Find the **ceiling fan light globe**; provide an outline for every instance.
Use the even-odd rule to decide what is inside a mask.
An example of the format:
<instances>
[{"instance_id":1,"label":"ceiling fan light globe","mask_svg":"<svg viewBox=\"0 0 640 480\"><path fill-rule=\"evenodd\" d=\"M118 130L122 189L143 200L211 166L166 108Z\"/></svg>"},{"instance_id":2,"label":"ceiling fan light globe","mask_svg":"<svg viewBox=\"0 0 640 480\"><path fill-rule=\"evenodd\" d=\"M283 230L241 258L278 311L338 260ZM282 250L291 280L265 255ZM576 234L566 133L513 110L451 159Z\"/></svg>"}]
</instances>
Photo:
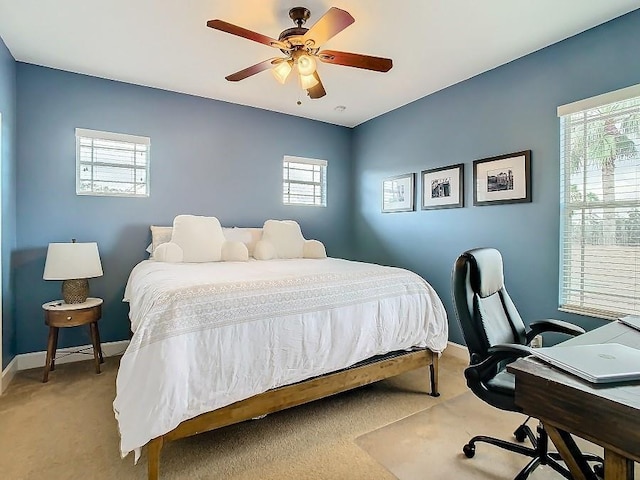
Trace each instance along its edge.
<instances>
[{"instance_id":1,"label":"ceiling fan light globe","mask_svg":"<svg viewBox=\"0 0 640 480\"><path fill-rule=\"evenodd\" d=\"M298 70L301 75L308 76L312 75L316 70L316 63L315 59L311 56L307 55L300 55L297 60Z\"/></svg>"},{"instance_id":2,"label":"ceiling fan light globe","mask_svg":"<svg viewBox=\"0 0 640 480\"><path fill-rule=\"evenodd\" d=\"M271 69L271 71L275 78L283 85L291 72L292 68L288 61L279 62L275 67Z\"/></svg>"},{"instance_id":3,"label":"ceiling fan light globe","mask_svg":"<svg viewBox=\"0 0 640 480\"><path fill-rule=\"evenodd\" d=\"M317 78L313 74L309 75L304 75L300 74L300 81L302 88L306 90L315 86L319 83Z\"/></svg>"}]
</instances>

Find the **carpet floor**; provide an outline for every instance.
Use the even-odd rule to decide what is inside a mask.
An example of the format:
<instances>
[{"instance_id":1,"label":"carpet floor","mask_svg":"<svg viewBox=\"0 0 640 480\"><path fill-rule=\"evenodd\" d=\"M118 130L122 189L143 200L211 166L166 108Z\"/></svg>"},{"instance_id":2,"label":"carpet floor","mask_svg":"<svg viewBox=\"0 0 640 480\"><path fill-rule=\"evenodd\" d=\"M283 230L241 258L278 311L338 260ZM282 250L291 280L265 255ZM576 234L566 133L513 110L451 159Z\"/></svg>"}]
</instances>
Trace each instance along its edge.
<instances>
[{"instance_id":1,"label":"carpet floor","mask_svg":"<svg viewBox=\"0 0 640 480\"><path fill-rule=\"evenodd\" d=\"M420 369L391 379L254 420L169 443L162 449L161 479L300 480L342 479L355 480L506 478L524 462L520 456L505 454L495 447L479 447L477 456L470 461L459 453L471 434L494 432L482 428L500 426L507 439L522 417L508 416L483 404L467 392L462 372L467 363L445 352L440 363L440 398L428 396L429 378L427 369ZM146 478L146 448L138 465L133 465L132 455L121 460L119 453L119 437L112 409L119 357L107 358L100 375L94 375L92 361L58 365L46 385L41 383L42 369L20 371L0 400L0 478L8 480L34 479L61 480L73 479L116 480ZM535 478L556 478L554 471L548 475ZM475 429L472 419L482 419ZM496 471L509 474L496 476Z\"/></svg>"}]
</instances>

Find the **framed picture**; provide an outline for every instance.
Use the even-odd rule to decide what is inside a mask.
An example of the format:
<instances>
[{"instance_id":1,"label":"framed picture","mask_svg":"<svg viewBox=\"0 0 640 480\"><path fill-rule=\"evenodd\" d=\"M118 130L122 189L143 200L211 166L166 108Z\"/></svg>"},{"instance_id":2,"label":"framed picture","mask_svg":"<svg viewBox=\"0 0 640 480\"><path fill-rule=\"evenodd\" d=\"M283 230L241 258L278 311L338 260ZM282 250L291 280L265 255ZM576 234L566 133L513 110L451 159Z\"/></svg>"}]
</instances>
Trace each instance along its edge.
<instances>
[{"instance_id":1,"label":"framed picture","mask_svg":"<svg viewBox=\"0 0 640 480\"><path fill-rule=\"evenodd\" d=\"M414 210L414 195L415 173L411 173L393 177L383 180L382 189L382 212L405 212Z\"/></svg>"},{"instance_id":2,"label":"framed picture","mask_svg":"<svg viewBox=\"0 0 640 480\"><path fill-rule=\"evenodd\" d=\"M421 209L424 210L446 208L455 208L464 206L464 163L455 165L421 171L422 181Z\"/></svg>"},{"instance_id":3,"label":"framed picture","mask_svg":"<svg viewBox=\"0 0 640 480\"><path fill-rule=\"evenodd\" d=\"M530 170L531 150L524 151L473 161L474 198L472 203L476 206L513 203L531 202L531 175Z\"/></svg>"}]
</instances>

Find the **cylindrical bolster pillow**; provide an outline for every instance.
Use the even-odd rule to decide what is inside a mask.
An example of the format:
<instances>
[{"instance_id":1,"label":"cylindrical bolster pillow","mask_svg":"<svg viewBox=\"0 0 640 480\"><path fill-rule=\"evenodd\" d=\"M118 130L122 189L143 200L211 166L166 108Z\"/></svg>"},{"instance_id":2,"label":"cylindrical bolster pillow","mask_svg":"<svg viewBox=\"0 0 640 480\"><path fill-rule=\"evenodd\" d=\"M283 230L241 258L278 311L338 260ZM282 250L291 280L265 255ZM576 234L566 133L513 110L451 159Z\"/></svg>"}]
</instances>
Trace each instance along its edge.
<instances>
[{"instance_id":1,"label":"cylindrical bolster pillow","mask_svg":"<svg viewBox=\"0 0 640 480\"><path fill-rule=\"evenodd\" d=\"M153 258L156 261L172 263L183 263L183 250L178 244L171 242L160 244L155 250Z\"/></svg>"},{"instance_id":2,"label":"cylindrical bolster pillow","mask_svg":"<svg viewBox=\"0 0 640 480\"><path fill-rule=\"evenodd\" d=\"M222 249L221 253L223 261L248 261L248 249L246 245L242 242L236 241L225 241L222 245Z\"/></svg>"},{"instance_id":3,"label":"cylindrical bolster pillow","mask_svg":"<svg viewBox=\"0 0 640 480\"><path fill-rule=\"evenodd\" d=\"M272 243L266 240L261 240L256 243L253 255L255 259L260 260L270 260L276 258L276 250Z\"/></svg>"},{"instance_id":4,"label":"cylindrical bolster pillow","mask_svg":"<svg viewBox=\"0 0 640 480\"><path fill-rule=\"evenodd\" d=\"M304 258L321 259L327 257L325 247L321 241L315 240L305 240L303 250L303 254Z\"/></svg>"}]
</instances>

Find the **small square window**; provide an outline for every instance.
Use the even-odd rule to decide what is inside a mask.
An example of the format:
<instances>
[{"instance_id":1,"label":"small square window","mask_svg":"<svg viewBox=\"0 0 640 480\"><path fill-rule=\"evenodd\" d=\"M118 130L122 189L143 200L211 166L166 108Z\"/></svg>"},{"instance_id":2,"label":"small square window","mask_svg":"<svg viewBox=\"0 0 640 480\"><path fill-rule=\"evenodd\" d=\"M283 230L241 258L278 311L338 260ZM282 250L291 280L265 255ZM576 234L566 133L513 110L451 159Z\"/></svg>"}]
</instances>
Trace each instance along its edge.
<instances>
[{"instance_id":1,"label":"small square window","mask_svg":"<svg viewBox=\"0 0 640 480\"><path fill-rule=\"evenodd\" d=\"M149 197L149 160L150 138L130 135L76 128L76 194L82 195Z\"/></svg>"},{"instance_id":2,"label":"small square window","mask_svg":"<svg viewBox=\"0 0 640 480\"><path fill-rule=\"evenodd\" d=\"M321 206L326 207L327 181L327 160L321 160L289 156L285 156L283 162L283 204L288 205Z\"/></svg>"}]
</instances>

